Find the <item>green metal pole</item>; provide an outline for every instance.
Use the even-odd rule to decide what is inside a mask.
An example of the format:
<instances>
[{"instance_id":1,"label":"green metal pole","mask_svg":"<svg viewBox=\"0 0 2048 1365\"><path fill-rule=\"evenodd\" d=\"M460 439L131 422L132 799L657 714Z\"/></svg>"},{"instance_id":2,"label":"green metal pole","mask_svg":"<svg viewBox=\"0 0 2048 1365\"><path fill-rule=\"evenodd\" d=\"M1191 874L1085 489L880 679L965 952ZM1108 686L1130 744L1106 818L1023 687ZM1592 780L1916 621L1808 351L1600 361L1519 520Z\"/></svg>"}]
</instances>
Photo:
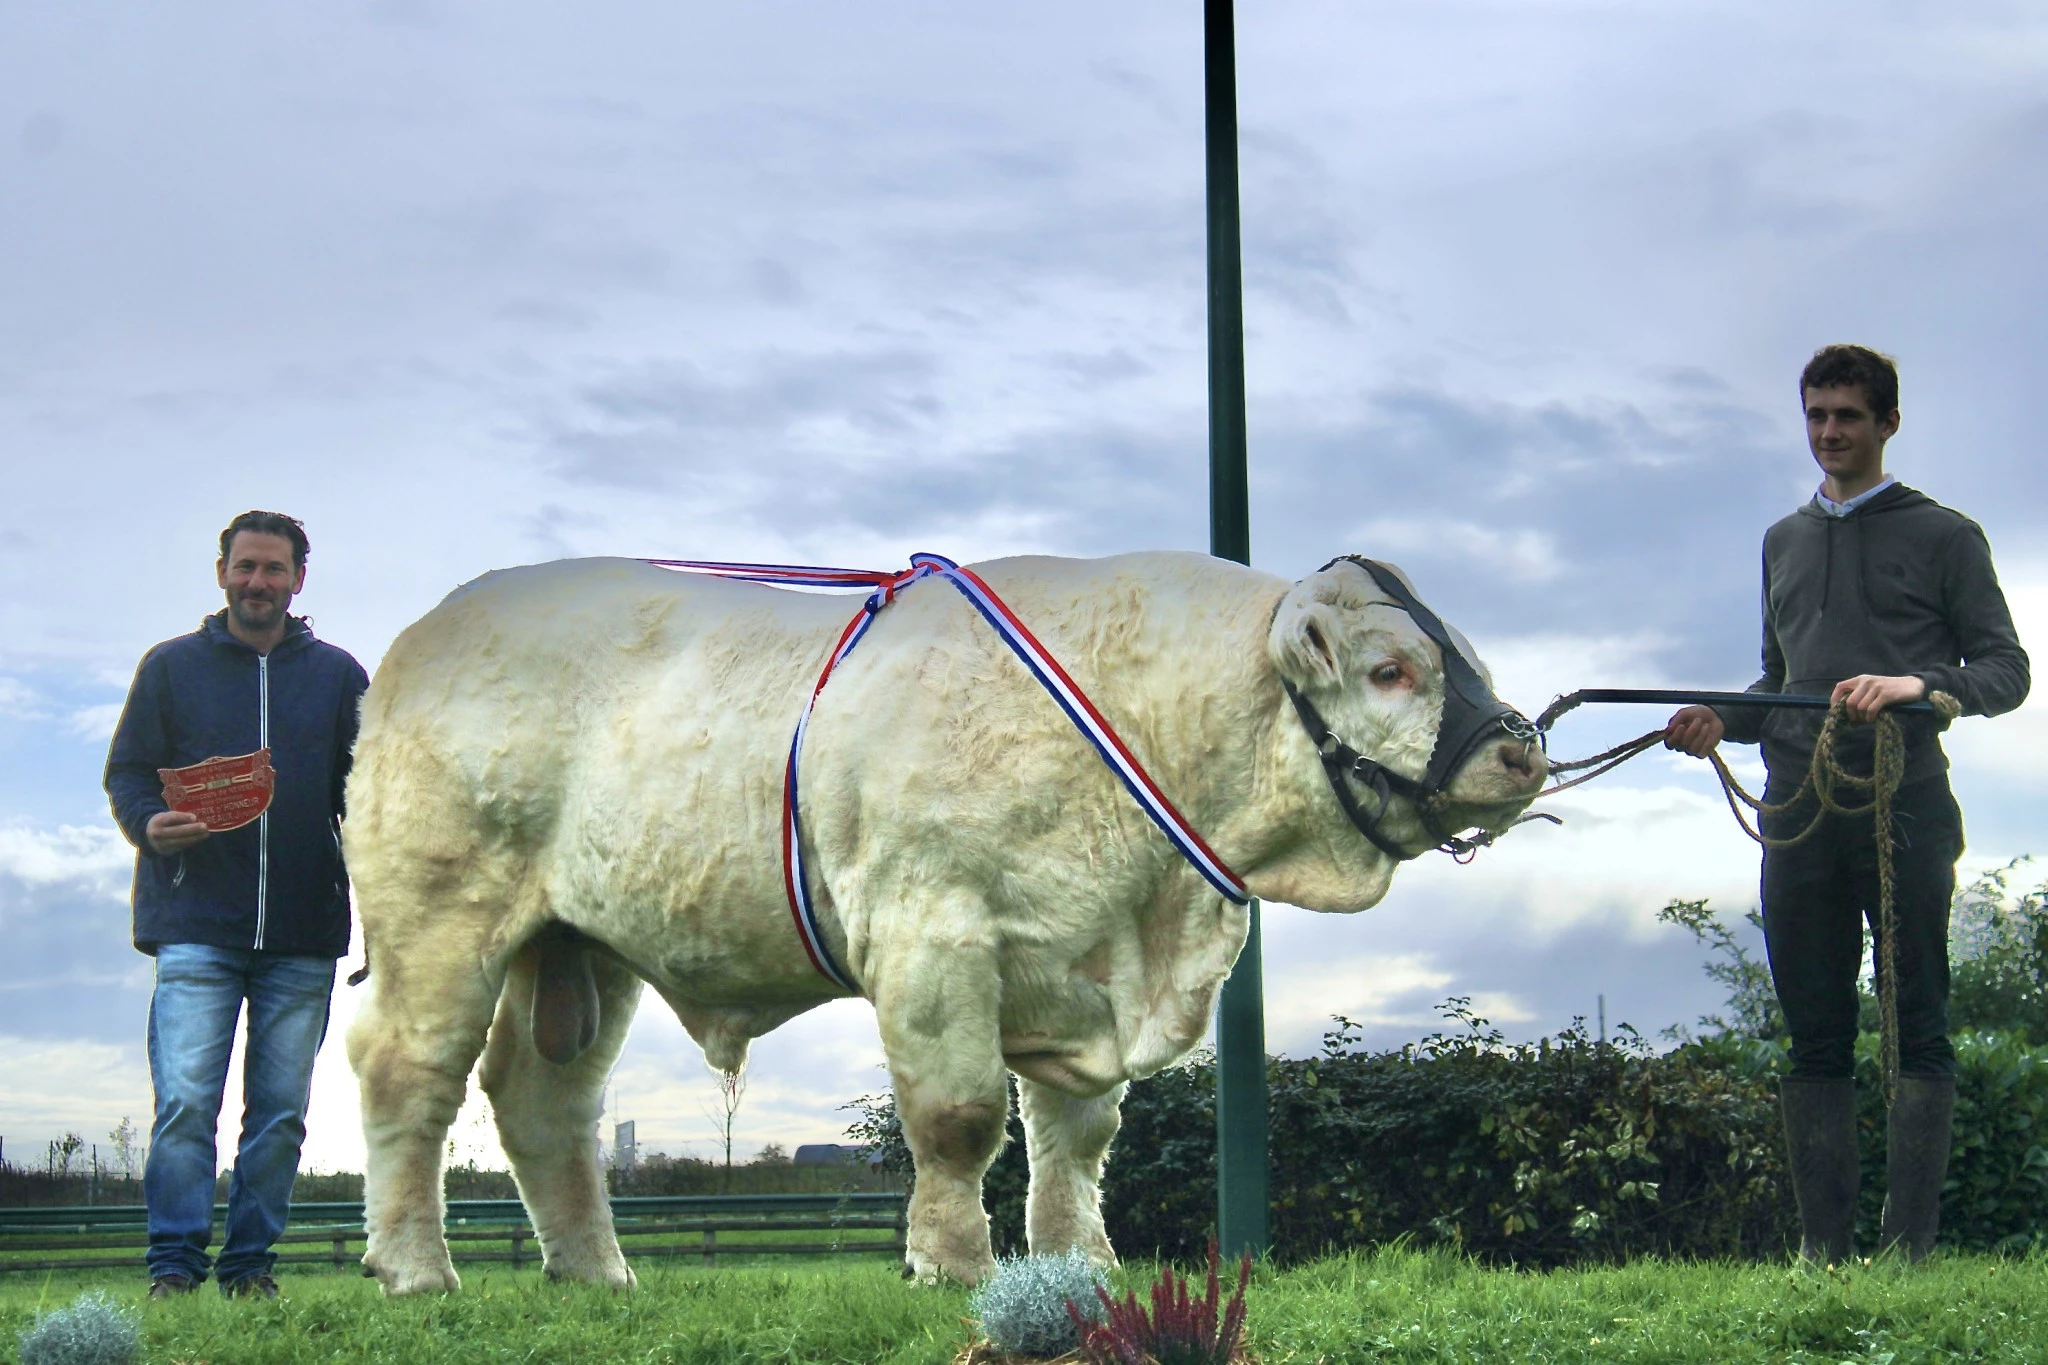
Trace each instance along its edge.
<instances>
[{"instance_id":1,"label":"green metal pole","mask_svg":"<svg viewBox=\"0 0 2048 1365\"><path fill-rule=\"evenodd\" d=\"M1205 30L1211 554L1249 564L1249 543L1241 251L1239 218L1233 0L1205 0ZM1218 1232L1222 1254L1231 1258L1246 1250L1262 1257L1268 1248L1268 1100L1265 1069L1259 904L1251 901L1248 939L1220 996L1217 1020Z\"/></svg>"}]
</instances>

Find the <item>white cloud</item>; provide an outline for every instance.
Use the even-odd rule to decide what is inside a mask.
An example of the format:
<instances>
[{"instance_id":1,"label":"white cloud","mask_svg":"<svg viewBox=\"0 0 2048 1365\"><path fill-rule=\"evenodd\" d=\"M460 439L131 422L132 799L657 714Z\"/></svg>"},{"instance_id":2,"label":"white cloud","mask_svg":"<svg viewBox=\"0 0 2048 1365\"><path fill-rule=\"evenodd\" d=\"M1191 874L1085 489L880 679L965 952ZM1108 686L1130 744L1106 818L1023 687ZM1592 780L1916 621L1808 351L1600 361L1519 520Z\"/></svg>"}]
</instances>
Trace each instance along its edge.
<instances>
[{"instance_id":1,"label":"white cloud","mask_svg":"<svg viewBox=\"0 0 2048 1365\"><path fill-rule=\"evenodd\" d=\"M5 1095L6 1159L18 1164L39 1157L44 1143L73 1131L106 1149L108 1132L125 1116L146 1132L151 1116L151 1090L140 1039L131 1048L83 1041L57 1041L0 1035L0 1095Z\"/></svg>"},{"instance_id":2,"label":"white cloud","mask_svg":"<svg viewBox=\"0 0 2048 1365\"><path fill-rule=\"evenodd\" d=\"M114 826L60 826L51 830L20 824L0 824L0 875L10 875L35 886L80 880L116 898L125 898L128 879L132 871L134 850Z\"/></svg>"},{"instance_id":3,"label":"white cloud","mask_svg":"<svg viewBox=\"0 0 2048 1365\"><path fill-rule=\"evenodd\" d=\"M1549 698L1586 687L1654 687L1671 685L1656 658L1671 643L1668 636L1652 629L1618 634L1577 634L1553 632L1489 636L1482 645L1475 642L1501 696L1533 708L1542 706Z\"/></svg>"},{"instance_id":4,"label":"white cloud","mask_svg":"<svg viewBox=\"0 0 2048 1365\"><path fill-rule=\"evenodd\" d=\"M2048 697L2030 701L2015 712L1988 721L1973 716L1958 720L1942 740L1953 763L1979 773L1996 776L2017 787L2048 792Z\"/></svg>"},{"instance_id":5,"label":"white cloud","mask_svg":"<svg viewBox=\"0 0 2048 1365\"><path fill-rule=\"evenodd\" d=\"M0 719L22 722L42 720L48 716L43 700L36 691L18 679L10 676L0 675Z\"/></svg>"},{"instance_id":6,"label":"white cloud","mask_svg":"<svg viewBox=\"0 0 2048 1365\"><path fill-rule=\"evenodd\" d=\"M1468 866L1459 867L1442 858L1423 860L1400 873L1403 894L1434 893L1469 903L1510 906L1519 932L1538 943L1581 925L1610 924L1643 942L1667 934L1653 916L1670 898L1708 896L1728 908L1754 901L1758 849L1734 824L1705 765L1696 763L1697 780L1686 786L1643 787L1591 784L1537 804L1565 819L1561 828L1537 821L1518 828Z\"/></svg>"},{"instance_id":7,"label":"white cloud","mask_svg":"<svg viewBox=\"0 0 2048 1365\"><path fill-rule=\"evenodd\" d=\"M1502 991L1482 991L1471 995L1469 1007L1475 1015L1485 1019L1495 1027L1505 1026L1503 1032L1534 1021L1539 1017L1519 994Z\"/></svg>"},{"instance_id":8,"label":"white cloud","mask_svg":"<svg viewBox=\"0 0 2048 1365\"><path fill-rule=\"evenodd\" d=\"M111 738L122 713L124 703L114 702L80 708L71 712L65 722L66 729L81 739L104 742Z\"/></svg>"},{"instance_id":9,"label":"white cloud","mask_svg":"<svg viewBox=\"0 0 2048 1365\"><path fill-rule=\"evenodd\" d=\"M1294 963L1269 971L1265 989L1267 1047L1270 1051L1296 1053L1312 1051L1337 1014L1363 1024L1413 1026L1418 1034L1434 1024L1435 1016L1430 1007L1456 978L1431 954L1408 953L1390 956L1359 956L1324 962Z\"/></svg>"},{"instance_id":10,"label":"white cloud","mask_svg":"<svg viewBox=\"0 0 2048 1365\"><path fill-rule=\"evenodd\" d=\"M1550 534L1529 528L1508 529L1448 518L1380 519L1358 525L1343 535L1344 544L1362 547L1362 552L1374 557L1397 560L1410 555L1427 561L1454 560L1472 572L1501 575L1521 583L1544 583L1557 577L1565 568Z\"/></svg>"}]
</instances>

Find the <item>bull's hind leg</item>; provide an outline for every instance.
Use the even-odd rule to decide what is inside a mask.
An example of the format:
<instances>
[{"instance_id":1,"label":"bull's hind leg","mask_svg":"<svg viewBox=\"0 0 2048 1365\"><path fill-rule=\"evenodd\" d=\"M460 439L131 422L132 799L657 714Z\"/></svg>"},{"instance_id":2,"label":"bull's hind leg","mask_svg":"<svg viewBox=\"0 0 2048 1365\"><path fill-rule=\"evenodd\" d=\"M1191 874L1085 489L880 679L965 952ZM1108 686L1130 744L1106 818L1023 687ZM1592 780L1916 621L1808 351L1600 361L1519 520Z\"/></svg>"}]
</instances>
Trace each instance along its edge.
<instances>
[{"instance_id":1,"label":"bull's hind leg","mask_svg":"<svg viewBox=\"0 0 2048 1365\"><path fill-rule=\"evenodd\" d=\"M1019 1077L1020 1108L1027 1139L1030 1178L1027 1202L1027 1236L1032 1254L1057 1254L1077 1247L1097 1266L1113 1266L1116 1260L1101 1216L1099 1186L1108 1150L1120 1124L1120 1103L1126 1088L1121 1084L1097 1098L1077 1099L1033 1081Z\"/></svg>"},{"instance_id":2,"label":"bull's hind leg","mask_svg":"<svg viewBox=\"0 0 2048 1365\"><path fill-rule=\"evenodd\" d=\"M901 952L877 956L888 962L887 972L871 985L900 1118L917 1177L908 1210L907 1261L909 1272L928 1282L945 1275L973 1285L994 1268L988 1222L981 1198L981 1181L1003 1142L1009 1097L998 1028L1000 985L992 954L976 944L946 941L941 918L926 920L938 930Z\"/></svg>"},{"instance_id":3,"label":"bull's hind leg","mask_svg":"<svg viewBox=\"0 0 2048 1365\"><path fill-rule=\"evenodd\" d=\"M448 918L432 921L429 930L404 933L385 926L376 938L369 995L348 1031L348 1056L358 1078L367 1155L365 1178L366 1270L376 1275L388 1295L457 1290L460 1284L444 1240L443 1147L463 1100L468 1074L482 1049L498 989L487 967L479 923Z\"/></svg>"},{"instance_id":4,"label":"bull's hind leg","mask_svg":"<svg viewBox=\"0 0 2048 1365\"><path fill-rule=\"evenodd\" d=\"M607 1190L598 1159L596 1128L606 1079L625 1042L642 989L640 978L603 951L552 943L532 944L513 961L485 1052L479 1081L491 1101L497 1130L541 1246L545 1271L552 1278L632 1287L636 1280L617 1243ZM578 952L586 959L598 1017L588 1049L560 1064L547 1060L536 1046L534 1034L535 982L546 952Z\"/></svg>"}]
</instances>

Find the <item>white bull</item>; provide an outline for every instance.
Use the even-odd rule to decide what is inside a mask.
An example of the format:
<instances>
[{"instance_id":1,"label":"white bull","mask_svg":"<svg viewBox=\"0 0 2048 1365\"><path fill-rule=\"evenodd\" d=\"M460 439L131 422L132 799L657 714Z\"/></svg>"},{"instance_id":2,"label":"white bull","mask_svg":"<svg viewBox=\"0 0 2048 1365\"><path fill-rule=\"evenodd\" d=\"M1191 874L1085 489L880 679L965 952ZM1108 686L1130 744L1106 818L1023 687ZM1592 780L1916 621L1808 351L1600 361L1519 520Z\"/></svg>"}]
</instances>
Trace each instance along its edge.
<instances>
[{"instance_id":1,"label":"white bull","mask_svg":"<svg viewBox=\"0 0 2048 1365\"><path fill-rule=\"evenodd\" d=\"M457 1288L443 1233L441 1152L475 1062L551 1275L630 1286L595 1155L600 1094L646 982L662 995L717 1070L740 1068L751 1039L840 993L812 968L791 923L779 854L784 761L799 709L854 600L673 573L632 561L598 558L494 572L460 589L396 639L367 695L348 799L346 843L371 970L369 994L348 1036L368 1144L366 1265L392 1294ZM1125 1085L1181 1058L1199 1039L1247 931L1247 917L1188 866L969 603L936 579L905 589L822 693L802 753L803 850L828 947L873 1003L916 1176L907 1232L910 1271L977 1281L993 1264L979 1182L1003 1139L1009 1071L1017 1074L1030 1163L1029 1244L1112 1260L1097 1193ZM1091 561L1015 557L977 568L1064 665L1194 827L1256 896L1323 911L1358 911L1382 899L1397 864L1348 824L1281 682L1290 679L1350 743L1409 777L1423 773L1443 707L1440 650L1350 562L1294 583L1199 554L1145 553ZM1505 740L1483 745L1449 784L1448 825L1504 827L1543 781L1541 754ZM1399 801L1380 829L1413 850L1435 842Z\"/></svg>"}]
</instances>

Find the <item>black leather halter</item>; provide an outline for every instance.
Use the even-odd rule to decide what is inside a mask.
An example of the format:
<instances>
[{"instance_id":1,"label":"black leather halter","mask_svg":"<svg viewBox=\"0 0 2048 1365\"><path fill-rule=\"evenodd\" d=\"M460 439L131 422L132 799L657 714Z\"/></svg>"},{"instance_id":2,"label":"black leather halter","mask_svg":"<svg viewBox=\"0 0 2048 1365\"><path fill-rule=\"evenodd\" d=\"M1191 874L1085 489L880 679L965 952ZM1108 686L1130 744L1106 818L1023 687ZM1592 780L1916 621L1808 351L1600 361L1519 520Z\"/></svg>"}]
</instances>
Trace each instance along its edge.
<instances>
[{"instance_id":1,"label":"black leather halter","mask_svg":"<svg viewBox=\"0 0 2048 1365\"><path fill-rule=\"evenodd\" d=\"M1323 764L1338 801L1355 827L1380 850L1404 862L1427 850L1408 852L1378 828L1396 797L1408 801L1438 848L1465 860L1493 836L1462 837L1443 827L1439 818L1448 801L1444 788L1480 744L1498 736L1540 744L1541 734L1530 720L1495 696L1476 665L1433 611L1420 601L1389 566L1354 554L1331 559L1319 572L1342 562L1354 563L1439 646L1443 661L1444 707L1430 761L1420 781L1401 775L1355 749L1332 731L1315 706L1288 681L1282 682ZM1375 797L1370 813L1363 807L1351 786L1355 780Z\"/></svg>"}]
</instances>

